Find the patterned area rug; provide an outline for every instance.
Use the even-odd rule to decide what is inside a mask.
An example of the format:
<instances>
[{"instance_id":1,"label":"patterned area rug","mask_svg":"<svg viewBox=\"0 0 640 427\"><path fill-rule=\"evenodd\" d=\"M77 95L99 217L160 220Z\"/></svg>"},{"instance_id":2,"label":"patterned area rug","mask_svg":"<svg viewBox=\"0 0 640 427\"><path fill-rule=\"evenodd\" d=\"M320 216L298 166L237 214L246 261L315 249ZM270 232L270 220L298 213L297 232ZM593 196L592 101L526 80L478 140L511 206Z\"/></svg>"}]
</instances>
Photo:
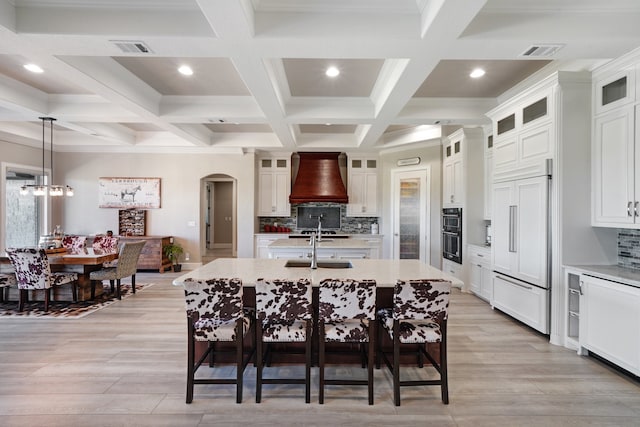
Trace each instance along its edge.
<instances>
[{"instance_id":1,"label":"patterned area rug","mask_svg":"<svg viewBox=\"0 0 640 427\"><path fill-rule=\"evenodd\" d=\"M44 312L44 301L39 301L26 303L23 311L19 313L17 301L12 301L0 303L0 317L49 318L76 319L84 317L119 301L114 293L109 293L110 289L108 282L104 287L105 292L99 296L93 301L81 301L74 303L70 301L51 301L48 312ZM121 284L121 292L122 300L134 295L130 284ZM136 295L141 291L153 285L149 283L136 283Z\"/></svg>"}]
</instances>

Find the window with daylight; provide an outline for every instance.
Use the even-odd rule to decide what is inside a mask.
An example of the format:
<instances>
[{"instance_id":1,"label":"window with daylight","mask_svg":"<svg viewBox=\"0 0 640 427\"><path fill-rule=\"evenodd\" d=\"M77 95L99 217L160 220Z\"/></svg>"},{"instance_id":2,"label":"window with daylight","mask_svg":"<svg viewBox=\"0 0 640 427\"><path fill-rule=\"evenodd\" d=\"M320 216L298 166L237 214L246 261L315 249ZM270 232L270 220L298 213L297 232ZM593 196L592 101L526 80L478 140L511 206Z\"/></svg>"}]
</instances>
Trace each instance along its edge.
<instances>
[{"instance_id":1,"label":"window with daylight","mask_svg":"<svg viewBox=\"0 0 640 427\"><path fill-rule=\"evenodd\" d=\"M42 170L26 166L3 164L2 168L4 181L3 201L5 214L2 223L2 232L3 240L0 244L0 250L4 251L7 247L18 247L37 246L41 235L47 233L48 225L47 217L48 201L48 196L36 196L31 193L25 195L21 195L21 189L24 185L43 184Z\"/></svg>"}]
</instances>

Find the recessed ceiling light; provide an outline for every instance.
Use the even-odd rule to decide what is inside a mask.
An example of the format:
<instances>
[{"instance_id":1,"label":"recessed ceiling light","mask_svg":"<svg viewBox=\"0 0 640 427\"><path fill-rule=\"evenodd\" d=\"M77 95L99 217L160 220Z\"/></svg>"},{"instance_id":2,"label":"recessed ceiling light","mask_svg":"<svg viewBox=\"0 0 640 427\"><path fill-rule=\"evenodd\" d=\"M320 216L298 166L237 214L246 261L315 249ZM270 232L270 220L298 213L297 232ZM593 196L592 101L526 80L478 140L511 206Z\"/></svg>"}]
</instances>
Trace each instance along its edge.
<instances>
[{"instance_id":1,"label":"recessed ceiling light","mask_svg":"<svg viewBox=\"0 0 640 427\"><path fill-rule=\"evenodd\" d=\"M327 77L335 77L339 75L340 73L339 69L338 68L334 66L329 66L331 67L328 67L325 73Z\"/></svg>"},{"instance_id":2,"label":"recessed ceiling light","mask_svg":"<svg viewBox=\"0 0 640 427\"><path fill-rule=\"evenodd\" d=\"M186 76L190 76L193 75L193 71L191 67L187 65L183 65L178 68L178 71L182 74Z\"/></svg>"},{"instance_id":3,"label":"recessed ceiling light","mask_svg":"<svg viewBox=\"0 0 640 427\"><path fill-rule=\"evenodd\" d=\"M31 63L24 65L24 68L31 72L36 73L43 73L44 71L41 67L35 64Z\"/></svg>"},{"instance_id":4,"label":"recessed ceiling light","mask_svg":"<svg viewBox=\"0 0 640 427\"><path fill-rule=\"evenodd\" d=\"M485 75L485 70L484 70L481 68L476 68L470 73L470 77L473 78L479 78Z\"/></svg>"}]
</instances>

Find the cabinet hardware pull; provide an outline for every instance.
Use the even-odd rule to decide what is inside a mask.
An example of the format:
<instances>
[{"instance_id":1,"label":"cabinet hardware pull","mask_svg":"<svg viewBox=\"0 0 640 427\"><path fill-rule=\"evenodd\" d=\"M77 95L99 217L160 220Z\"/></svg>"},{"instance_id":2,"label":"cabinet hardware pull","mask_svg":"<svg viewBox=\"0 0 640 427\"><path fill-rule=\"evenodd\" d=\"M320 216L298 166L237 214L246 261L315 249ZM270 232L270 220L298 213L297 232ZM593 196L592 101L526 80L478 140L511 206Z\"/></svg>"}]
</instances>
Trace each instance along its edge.
<instances>
[{"instance_id":1,"label":"cabinet hardware pull","mask_svg":"<svg viewBox=\"0 0 640 427\"><path fill-rule=\"evenodd\" d=\"M628 217L631 217L632 216L631 211L632 202L630 200L627 205L627 213Z\"/></svg>"},{"instance_id":2,"label":"cabinet hardware pull","mask_svg":"<svg viewBox=\"0 0 640 427\"><path fill-rule=\"evenodd\" d=\"M501 276L497 275L496 277L510 284L523 288L528 290L532 290L533 288L529 286L518 283L507 279Z\"/></svg>"},{"instance_id":3,"label":"cabinet hardware pull","mask_svg":"<svg viewBox=\"0 0 640 427\"><path fill-rule=\"evenodd\" d=\"M485 256L481 254L476 254L477 256L482 258Z\"/></svg>"},{"instance_id":4,"label":"cabinet hardware pull","mask_svg":"<svg viewBox=\"0 0 640 427\"><path fill-rule=\"evenodd\" d=\"M482 265L481 264L477 264L477 267L482 268Z\"/></svg>"},{"instance_id":5,"label":"cabinet hardware pull","mask_svg":"<svg viewBox=\"0 0 640 427\"><path fill-rule=\"evenodd\" d=\"M517 252L516 247L517 243L516 242L516 232L517 228L516 224L517 216L517 206L512 204L509 208L509 252Z\"/></svg>"},{"instance_id":6,"label":"cabinet hardware pull","mask_svg":"<svg viewBox=\"0 0 640 427\"><path fill-rule=\"evenodd\" d=\"M634 211L635 217L638 217L639 216L638 207L639 203L637 200L634 204Z\"/></svg>"},{"instance_id":7,"label":"cabinet hardware pull","mask_svg":"<svg viewBox=\"0 0 640 427\"><path fill-rule=\"evenodd\" d=\"M579 294L582 295L583 295L583 281L580 281L579 284Z\"/></svg>"}]
</instances>

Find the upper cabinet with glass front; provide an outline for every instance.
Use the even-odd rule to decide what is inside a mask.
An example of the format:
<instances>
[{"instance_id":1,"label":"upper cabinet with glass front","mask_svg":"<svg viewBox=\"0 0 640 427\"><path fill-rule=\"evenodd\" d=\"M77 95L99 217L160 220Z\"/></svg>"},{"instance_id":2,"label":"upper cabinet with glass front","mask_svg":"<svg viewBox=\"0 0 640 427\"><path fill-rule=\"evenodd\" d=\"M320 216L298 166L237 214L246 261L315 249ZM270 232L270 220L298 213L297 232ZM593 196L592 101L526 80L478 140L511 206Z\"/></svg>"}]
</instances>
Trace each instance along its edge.
<instances>
[{"instance_id":1,"label":"upper cabinet with glass front","mask_svg":"<svg viewBox=\"0 0 640 427\"><path fill-rule=\"evenodd\" d=\"M614 73L594 79L593 89L594 105L594 113L598 114L613 110L634 102L636 98L635 80L636 80L635 70L631 69L627 69L614 72Z\"/></svg>"},{"instance_id":2,"label":"upper cabinet with glass front","mask_svg":"<svg viewBox=\"0 0 640 427\"><path fill-rule=\"evenodd\" d=\"M279 157L263 157L258 159L258 216L264 216L287 217L291 215L291 210L289 200L289 196L291 189L291 158L286 156Z\"/></svg>"},{"instance_id":3,"label":"upper cabinet with glass front","mask_svg":"<svg viewBox=\"0 0 640 427\"><path fill-rule=\"evenodd\" d=\"M379 215L378 208L378 187L377 183L378 167L378 161L376 157L371 157L349 156L348 163L348 192L349 202L347 206L347 216L358 217L376 217Z\"/></svg>"}]
</instances>

